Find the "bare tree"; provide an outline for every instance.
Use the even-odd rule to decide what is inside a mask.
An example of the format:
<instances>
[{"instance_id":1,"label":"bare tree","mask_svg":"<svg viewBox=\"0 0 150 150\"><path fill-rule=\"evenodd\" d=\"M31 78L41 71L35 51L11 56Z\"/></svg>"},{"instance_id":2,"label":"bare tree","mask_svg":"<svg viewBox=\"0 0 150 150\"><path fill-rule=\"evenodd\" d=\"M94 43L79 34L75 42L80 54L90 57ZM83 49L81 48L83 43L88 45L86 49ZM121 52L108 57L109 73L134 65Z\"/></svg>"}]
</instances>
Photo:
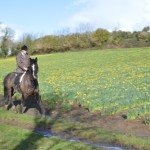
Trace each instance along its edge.
<instances>
[{"instance_id":1,"label":"bare tree","mask_svg":"<svg viewBox=\"0 0 150 150\"><path fill-rule=\"evenodd\" d=\"M65 35L68 35L70 33L70 29L71 28L67 27L60 30L58 30L53 34L59 36Z\"/></svg>"},{"instance_id":2,"label":"bare tree","mask_svg":"<svg viewBox=\"0 0 150 150\"><path fill-rule=\"evenodd\" d=\"M93 26L91 24L87 23L83 23L79 24L80 25L76 28L76 32L79 33L88 33L93 31Z\"/></svg>"}]
</instances>

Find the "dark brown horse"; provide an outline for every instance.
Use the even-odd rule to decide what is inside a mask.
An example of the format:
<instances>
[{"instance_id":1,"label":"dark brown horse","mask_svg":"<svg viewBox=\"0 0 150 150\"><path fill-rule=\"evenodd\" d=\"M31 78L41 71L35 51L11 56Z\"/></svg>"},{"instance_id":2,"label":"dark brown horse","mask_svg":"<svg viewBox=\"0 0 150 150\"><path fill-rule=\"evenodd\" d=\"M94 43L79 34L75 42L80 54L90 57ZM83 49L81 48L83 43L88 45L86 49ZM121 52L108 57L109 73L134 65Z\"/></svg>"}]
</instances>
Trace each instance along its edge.
<instances>
[{"instance_id":1,"label":"dark brown horse","mask_svg":"<svg viewBox=\"0 0 150 150\"><path fill-rule=\"evenodd\" d=\"M13 72L8 74L4 79L4 93L5 105L7 109L11 106L14 108L15 108L14 102L12 98L13 94L14 96L15 91L17 91L22 94L21 107L21 113L22 111L23 106L25 106L25 102L28 98L32 96L36 101L38 108L37 108L40 112L42 115L41 102L39 92L39 87L37 78L38 76L38 69L37 58L33 59L30 58L30 65L25 73L19 73Z\"/></svg>"}]
</instances>

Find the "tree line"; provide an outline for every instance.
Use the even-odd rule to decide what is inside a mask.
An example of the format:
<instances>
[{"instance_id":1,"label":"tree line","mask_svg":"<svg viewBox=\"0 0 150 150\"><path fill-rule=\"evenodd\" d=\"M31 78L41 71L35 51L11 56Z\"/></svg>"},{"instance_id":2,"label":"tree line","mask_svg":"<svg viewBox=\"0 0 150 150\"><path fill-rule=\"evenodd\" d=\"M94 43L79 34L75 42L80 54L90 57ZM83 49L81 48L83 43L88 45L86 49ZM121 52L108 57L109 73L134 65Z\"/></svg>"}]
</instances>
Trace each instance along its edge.
<instances>
[{"instance_id":1,"label":"tree line","mask_svg":"<svg viewBox=\"0 0 150 150\"><path fill-rule=\"evenodd\" d=\"M2 29L0 25L0 57L5 57L9 55L16 55L20 49L20 48L22 44L26 44L29 48L29 53L32 54L36 54L53 53L58 52L73 51L89 49L97 49L118 48L123 48L144 47L149 47L150 45L150 27L148 26L144 27L141 31L133 31L135 32L117 30L117 29L111 32L105 29L101 28L97 28L97 29L93 31L89 26L90 25L83 25L75 32L77 33L69 33L69 30L67 30L61 31L54 35L49 35L41 37L38 37L32 34L24 34L20 40L16 42L14 42L13 37L15 32L10 28L6 27Z\"/></svg>"}]
</instances>

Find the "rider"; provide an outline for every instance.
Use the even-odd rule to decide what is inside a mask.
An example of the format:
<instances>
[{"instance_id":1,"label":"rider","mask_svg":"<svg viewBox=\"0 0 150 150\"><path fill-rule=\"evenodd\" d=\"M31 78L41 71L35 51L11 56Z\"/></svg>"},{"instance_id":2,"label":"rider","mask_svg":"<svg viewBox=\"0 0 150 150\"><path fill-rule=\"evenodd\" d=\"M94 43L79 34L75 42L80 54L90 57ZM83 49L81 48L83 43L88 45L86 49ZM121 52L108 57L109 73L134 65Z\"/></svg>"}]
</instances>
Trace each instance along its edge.
<instances>
[{"instance_id":1,"label":"rider","mask_svg":"<svg viewBox=\"0 0 150 150\"><path fill-rule=\"evenodd\" d=\"M22 79L25 74L30 64L30 58L28 54L28 47L25 45L24 44L21 48L21 51L17 54L16 59L16 76L14 84L14 87L15 91L17 90L21 81L21 79L20 79L21 77Z\"/></svg>"},{"instance_id":2,"label":"rider","mask_svg":"<svg viewBox=\"0 0 150 150\"><path fill-rule=\"evenodd\" d=\"M28 58L30 58L28 54L28 47L25 45L24 44L21 48L21 51L17 54L16 59L17 65L16 72L21 73L22 73L26 72L28 67L29 67L30 63L30 59Z\"/></svg>"}]
</instances>

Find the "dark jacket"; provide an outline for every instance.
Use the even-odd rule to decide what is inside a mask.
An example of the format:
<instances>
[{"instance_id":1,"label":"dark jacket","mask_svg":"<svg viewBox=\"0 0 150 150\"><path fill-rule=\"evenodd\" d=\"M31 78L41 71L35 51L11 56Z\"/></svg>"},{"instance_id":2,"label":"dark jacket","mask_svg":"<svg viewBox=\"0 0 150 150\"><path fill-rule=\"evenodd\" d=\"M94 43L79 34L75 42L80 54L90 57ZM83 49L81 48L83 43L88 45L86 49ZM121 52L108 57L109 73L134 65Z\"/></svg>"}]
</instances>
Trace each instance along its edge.
<instances>
[{"instance_id":1,"label":"dark jacket","mask_svg":"<svg viewBox=\"0 0 150 150\"><path fill-rule=\"evenodd\" d=\"M28 54L23 54L20 52L19 52L16 57L16 72L23 73L24 73L25 70L23 69L24 67L28 68L30 64L30 58Z\"/></svg>"}]
</instances>

